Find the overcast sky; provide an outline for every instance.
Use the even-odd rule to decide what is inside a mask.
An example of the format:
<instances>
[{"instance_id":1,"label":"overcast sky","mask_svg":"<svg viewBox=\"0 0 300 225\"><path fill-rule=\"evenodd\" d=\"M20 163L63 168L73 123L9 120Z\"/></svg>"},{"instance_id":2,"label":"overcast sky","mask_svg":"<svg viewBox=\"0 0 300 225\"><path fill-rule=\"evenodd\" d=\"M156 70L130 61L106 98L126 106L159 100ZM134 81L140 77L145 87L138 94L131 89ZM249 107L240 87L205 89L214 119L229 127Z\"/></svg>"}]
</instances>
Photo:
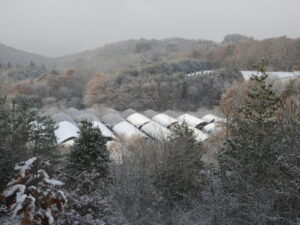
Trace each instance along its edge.
<instances>
[{"instance_id":1,"label":"overcast sky","mask_svg":"<svg viewBox=\"0 0 300 225\"><path fill-rule=\"evenodd\" d=\"M293 38L300 37L300 0L0 0L0 43L15 47L24 50L50 56L58 56L95 48L111 42L134 38L152 38L159 39L171 37L181 37L193 39L208 39L220 42L226 34L237 33L255 37L257 39L286 35Z\"/></svg>"}]
</instances>

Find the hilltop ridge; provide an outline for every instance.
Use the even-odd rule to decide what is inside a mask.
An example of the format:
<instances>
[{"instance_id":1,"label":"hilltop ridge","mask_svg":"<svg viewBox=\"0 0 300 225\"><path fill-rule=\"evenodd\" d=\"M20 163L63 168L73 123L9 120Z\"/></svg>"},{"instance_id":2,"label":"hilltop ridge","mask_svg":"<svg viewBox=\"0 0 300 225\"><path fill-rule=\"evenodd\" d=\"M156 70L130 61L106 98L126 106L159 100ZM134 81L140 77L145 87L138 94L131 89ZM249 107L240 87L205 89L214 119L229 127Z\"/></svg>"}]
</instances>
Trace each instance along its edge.
<instances>
[{"instance_id":1,"label":"hilltop ridge","mask_svg":"<svg viewBox=\"0 0 300 225\"><path fill-rule=\"evenodd\" d=\"M264 57L267 66L271 70L284 70L288 71L299 70L300 66L300 38L294 39L284 37L271 38L263 40L255 40L254 38L236 34L224 36L224 40L220 43L207 40L192 40L181 38L171 38L159 40L153 39L132 39L109 44L98 48L56 58L46 57L38 54L30 53L0 44L0 64L6 64L9 62L13 64L29 64L32 60L37 64L43 64L49 67L56 67L60 69L75 69L82 68L97 72L113 73L125 69L144 66L150 64L168 61L192 60L201 61L209 61L221 66L234 66L240 69L250 69L251 65Z\"/></svg>"}]
</instances>

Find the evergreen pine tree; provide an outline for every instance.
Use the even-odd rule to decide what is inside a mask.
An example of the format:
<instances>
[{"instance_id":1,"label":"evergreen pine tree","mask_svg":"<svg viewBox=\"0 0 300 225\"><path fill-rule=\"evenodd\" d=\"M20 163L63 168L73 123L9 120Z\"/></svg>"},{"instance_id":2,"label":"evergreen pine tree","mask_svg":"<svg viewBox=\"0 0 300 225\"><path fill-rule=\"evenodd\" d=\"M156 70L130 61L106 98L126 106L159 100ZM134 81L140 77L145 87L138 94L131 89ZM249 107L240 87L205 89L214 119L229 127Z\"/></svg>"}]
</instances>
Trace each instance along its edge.
<instances>
[{"instance_id":1,"label":"evergreen pine tree","mask_svg":"<svg viewBox=\"0 0 300 225\"><path fill-rule=\"evenodd\" d=\"M90 173L94 171L95 172L99 173L100 177L104 178L108 177L109 173L109 163L110 161L109 156L109 152L107 148L106 143L109 139L103 136L100 129L96 127L93 127L93 124L89 122L83 121L80 128L80 134L78 138L75 142L71 149L69 160L71 169L77 175L84 172Z\"/></svg>"},{"instance_id":2,"label":"evergreen pine tree","mask_svg":"<svg viewBox=\"0 0 300 225\"><path fill-rule=\"evenodd\" d=\"M200 195L201 189L201 185L203 182L203 176L201 176L201 171L204 167L203 163L201 160L203 153L200 146L196 143L193 130L189 129L188 124L184 123L175 125L174 132L170 137L170 141L167 145L163 154L163 159L158 168L158 180L154 183L168 202L172 204L178 201L183 200L185 195L190 195L195 197Z\"/></svg>"},{"instance_id":3,"label":"evergreen pine tree","mask_svg":"<svg viewBox=\"0 0 300 225\"><path fill-rule=\"evenodd\" d=\"M240 111L242 112L243 118L233 121L231 125L231 136L225 143L218 156L219 160L222 180L227 196L232 196L237 199L238 204L231 207L235 212L235 218L236 224L293 224L297 216L291 216L290 212L291 208L296 208L285 201L280 200L283 196L284 191L287 191L285 183L290 179L282 170L279 165L281 157L291 152L286 144L280 129L280 122L277 117L278 104L280 99L276 95L272 89L272 85L266 83L268 75L265 72L263 64L258 64L257 67L262 76L254 76L250 79L255 83L248 93L249 100L246 105L240 107ZM292 221L292 223L286 222L287 221ZM292 199L296 198L288 196ZM288 204L290 208L287 208Z\"/></svg>"},{"instance_id":4,"label":"evergreen pine tree","mask_svg":"<svg viewBox=\"0 0 300 225\"><path fill-rule=\"evenodd\" d=\"M14 102L11 107L9 114L9 120L11 132L11 138L12 151L17 153L21 157L17 160L19 161L23 160L29 157L33 157L37 156L42 157L53 158L56 154L56 139L54 134L54 130L56 129L54 122L49 118L44 116L39 113L39 104L32 102Z\"/></svg>"},{"instance_id":5,"label":"evergreen pine tree","mask_svg":"<svg viewBox=\"0 0 300 225\"><path fill-rule=\"evenodd\" d=\"M53 121L49 118L39 114L36 108L32 110L35 111L33 117L34 121L30 122L29 139L31 146L30 146L32 153L33 156L45 157L49 159L53 159L57 154L56 147L57 147L56 138L54 132L56 128L56 127Z\"/></svg>"},{"instance_id":6,"label":"evergreen pine tree","mask_svg":"<svg viewBox=\"0 0 300 225\"><path fill-rule=\"evenodd\" d=\"M7 108L6 102L6 98L1 98L0 101L0 153L0 189L2 189L9 179L9 176L12 175L13 164L11 163L11 159L15 156L12 154L10 142L10 136L8 119L9 115Z\"/></svg>"},{"instance_id":7,"label":"evergreen pine tree","mask_svg":"<svg viewBox=\"0 0 300 225\"><path fill-rule=\"evenodd\" d=\"M4 170L1 174L1 185L11 176L11 172L14 165L16 163L30 157L46 157L52 161L58 153L56 147L56 139L54 133L55 127L53 122L49 118L42 116L38 113L39 108L35 105L26 102L20 103L21 102L9 104L2 100L1 99L0 114L0 135L1 145L0 150L1 160L1 170Z\"/></svg>"}]
</instances>

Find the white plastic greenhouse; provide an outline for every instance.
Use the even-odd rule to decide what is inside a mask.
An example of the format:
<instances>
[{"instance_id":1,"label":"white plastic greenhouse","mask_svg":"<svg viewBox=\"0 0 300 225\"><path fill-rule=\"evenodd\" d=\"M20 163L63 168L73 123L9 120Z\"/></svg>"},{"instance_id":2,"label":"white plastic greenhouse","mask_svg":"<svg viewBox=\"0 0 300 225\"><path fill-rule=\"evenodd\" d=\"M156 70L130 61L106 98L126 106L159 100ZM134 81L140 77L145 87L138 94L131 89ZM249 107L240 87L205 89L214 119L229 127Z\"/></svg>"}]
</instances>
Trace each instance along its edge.
<instances>
[{"instance_id":1,"label":"white plastic greenhouse","mask_svg":"<svg viewBox=\"0 0 300 225\"><path fill-rule=\"evenodd\" d=\"M188 128L191 130L193 130L195 136L195 140L198 142L201 142L206 140L207 138L208 140L208 135L203 132L200 130L196 128L189 125L188 124ZM179 126L180 125L184 122L178 122ZM174 127L171 127L171 130L174 130Z\"/></svg>"},{"instance_id":2,"label":"white plastic greenhouse","mask_svg":"<svg viewBox=\"0 0 300 225\"><path fill-rule=\"evenodd\" d=\"M92 114L87 112L82 112L84 113L78 114L80 115L76 117L75 120L79 122L84 121L92 122L95 121L99 121L99 120L96 116Z\"/></svg>"},{"instance_id":3,"label":"white plastic greenhouse","mask_svg":"<svg viewBox=\"0 0 300 225\"><path fill-rule=\"evenodd\" d=\"M193 127L201 129L201 128L207 124L207 122L203 121L203 120L189 114L184 114L180 116L177 119L182 122L186 122L189 125Z\"/></svg>"},{"instance_id":4,"label":"white plastic greenhouse","mask_svg":"<svg viewBox=\"0 0 300 225\"><path fill-rule=\"evenodd\" d=\"M150 121L141 127L141 130L149 136L156 140L161 141L167 140L168 138L172 133L171 131L164 127L153 121Z\"/></svg>"},{"instance_id":5,"label":"white plastic greenhouse","mask_svg":"<svg viewBox=\"0 0 300 225\"><path fill-rule=\"evenodd\" d=\"M153 117L152 116L152 120L163 126L168 128L174 124L175 124L179 121L165 114L158 114Z\"/></svg>"},{"instance_id":6,"label":"white plastic greenhouse","mask_svg":"<svg viewBox=\"0 0 300 225\"><path fill-rule=\"evenodd\" d=\"M112 113L108 113L104 115L101 119L101 121L107 125L107 126L112 127L123 121L125 121L125 119L120 116L119 113L113 112Z\"/></svg>"},{"instance_id":7,"label":"white plastic greenhouse","mask_svg":"<svg viewBox=\"0 0 300 225\"><path fill-rule=\"evenodd\" d=\"M207 123L218 122L225 122L225 119L223 118L221 118L212 114L208 114L204 116L200 119Z\"/></svg>"},{"instance_id":8,"label":"white plastic greenhouse","mask_svg":"<svg viewBox=\"0 0 300 225\"><path fill-rule=\"evenodd\" d=\"M126 139L130 139L135 137L146 138L148 137L142 132L134 126L128 122L126 121L121 121L123 122L119 123L112 128L116 135L122 137L124 137Z\"/></svg>"},{"instance_id":9,"label":"white plastic greenhouse","mask_svg":"<svg viewBox=\"0 0 300 225\"><path fill-rule=\"evenodd\" d=\"M54 132L55 136L56 136L57 142L59 144L65 143L66 144L70 144L74 143L70 140L79 136L79 128L72 123L71 123L68 121L64 121L57 123L58 127Z\"/></svg>"},{"instance_id":10,"label":"white plastic greenhouse","mask_svg":"<svg viewBox=\"0 0 300 225\"><path fill-rule=\"evenodd\" d=\"M59 123L65 121L67 121L75 125L76 125L76 122L68 115L64 113L60 112L58 113L57 113L51 116L51 118L54 122Z\"/></svg>"},{"instance_id":11,"label":"white plastic greenhouse","mask_svg":"<svg viewBox=\"0 0 300 225\"><path fill-rule=\"evenodd\" d=\"M147 117L139 113L134 113L127 117L127 120L136 127L140 129L141 127L147 123L149 123L151 120Z\"/></svg>"},{"instance_id":12,"label":"white plastic greenhouse","mask_svg":"<svg viewBox=\"0 0 300 225\"><path fill-rule=\"evenodd\" d=\"M96 127L100 129L103 135L103 136L113 138L113 139L116 138L114 134L101 122L99 121L94 121L92 122L94 127Z\"/></svg>"}]
</instances>

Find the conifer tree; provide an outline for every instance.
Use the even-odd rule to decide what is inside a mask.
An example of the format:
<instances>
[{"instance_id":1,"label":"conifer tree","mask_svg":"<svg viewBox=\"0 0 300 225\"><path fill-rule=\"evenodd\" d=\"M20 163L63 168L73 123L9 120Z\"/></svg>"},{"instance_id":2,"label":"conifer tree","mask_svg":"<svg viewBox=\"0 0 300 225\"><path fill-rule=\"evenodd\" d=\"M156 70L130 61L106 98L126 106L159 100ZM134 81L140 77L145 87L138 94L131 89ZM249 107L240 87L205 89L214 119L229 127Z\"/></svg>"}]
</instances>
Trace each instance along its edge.
<instances>
[{"instance_id":1,"label":"conifer tree","mask_svg":"<svg viewBox=\"0 0 300 225\"><path fill-rule=\"evenodd\" d=\"M10 140L10 133L8 128L9 126L8 119L7 119L9 115L7 108L6 102L6 98L1 98L0 101L0 153L0 188L1 190L8 181L9 177L11 173L13 164L11 164L11 160L14 156L14 154L12 154Z\"/></svg>"},{"instance_id":2,"label":"conifer tree","mask_svg":"<svg viewBox=\"0 0 300 225\"><path fill-rule=\"evenodd\" d=\"M170 142L168 143L165 151L163 154L163 159L159 166L159 170L158 179L155 184L158 189L167 200L174 203L177 201L183 200L185 195L199 196L201 189L201 183L203 182L203 178L200 173L204 166L201 160L203 153L200 146L196 143L194 134L193 130L189 129L188 125L185 123L175 125L174 133L170 138Z\"/></svg>"},{"instance_id":3,"label":"conifer tree","mask_svg":"<svg viewBox=\"0 0 300 225\"><path fill-rule=\"evenodd\" d=\"M4 100L1 100L0 115L0 135L1 145L0 150L1 160L1 170L4 170L1 174L1 182L0 186L4 184L6 180L11 176L12 167L19 161L22 161L30 157L46 157L52 161L58 153L56 147L56 139L54 133L55 127L53 122L50 119L39 114L39 109L37 105L32 104L25 102L22 103L16 102L9 104Z\"/></svg>"},{"instance_id":4,"label":"conifer tree","mask_svg":"<svg viewBox=\"0 0 300 225\"><path fill-rule=\"evenodd\" d=\"M286 155L291 153L291 149L287 145L280 130L280 125L281 121L277 118L277 114L280 100L276 95L272 89L272 85L266 83L268 75L265 72L263 64L256 65L262 76L254 76L251 78L255 83L248 93L249 99L245 105L240 108L243 117L232 122L230 131L231 136L225 143L218 156L219 160L222 180L227 196L232 196L237 200L238 204L230 207L235 213L235 224L293 224L296 219L296 214L290 212L295 211L300 199L295 195L300 184L294 185L300 177L294 176L293 188L287 187L286 183L290 181L291 174L287 175L281 167L281 160ZM289 201L282 201L287 197L282 193L289 194ZM289 202L292 199L293 204Z\"/></svg>"},{"instance_id":5,"label":"conifer tree","mask_svg":"<svg viewBox=\"0 0 300 225\"><path fill-rule=\"evenodd\" d=\"M33 102L29 103L25 102L14 102L11 107L9 114L9 120L11 132L11 137L12 151L19 153L20 157L17 161L24 160L25 158L38 156L51 158L55 156L57 152L55 152L56 148L56 139L54 133L54 131L56 128L53 121L49 118L44 116L39 113L39 105Z\"/></svg>"},{"instance_id":6,"label":"conifer tree","mask_svg":"<svg viewBox=\"0 0 300 225\"><path fill-rule=\"evenodd\" d=\"M81 124L79 136L75 141L74 145L72 146L70 155L69 160L71 169L73 170L74 174L79 174L85 172L90 173L94 171L99 173L100 177L105 178L109 175L109 163L110 161L109 156L109 152L107 148L106 143L109 139L103 136L100 129L96 127L93 127L92 123L85 121L84 120Z\"/></svg>"}]
</instances>

